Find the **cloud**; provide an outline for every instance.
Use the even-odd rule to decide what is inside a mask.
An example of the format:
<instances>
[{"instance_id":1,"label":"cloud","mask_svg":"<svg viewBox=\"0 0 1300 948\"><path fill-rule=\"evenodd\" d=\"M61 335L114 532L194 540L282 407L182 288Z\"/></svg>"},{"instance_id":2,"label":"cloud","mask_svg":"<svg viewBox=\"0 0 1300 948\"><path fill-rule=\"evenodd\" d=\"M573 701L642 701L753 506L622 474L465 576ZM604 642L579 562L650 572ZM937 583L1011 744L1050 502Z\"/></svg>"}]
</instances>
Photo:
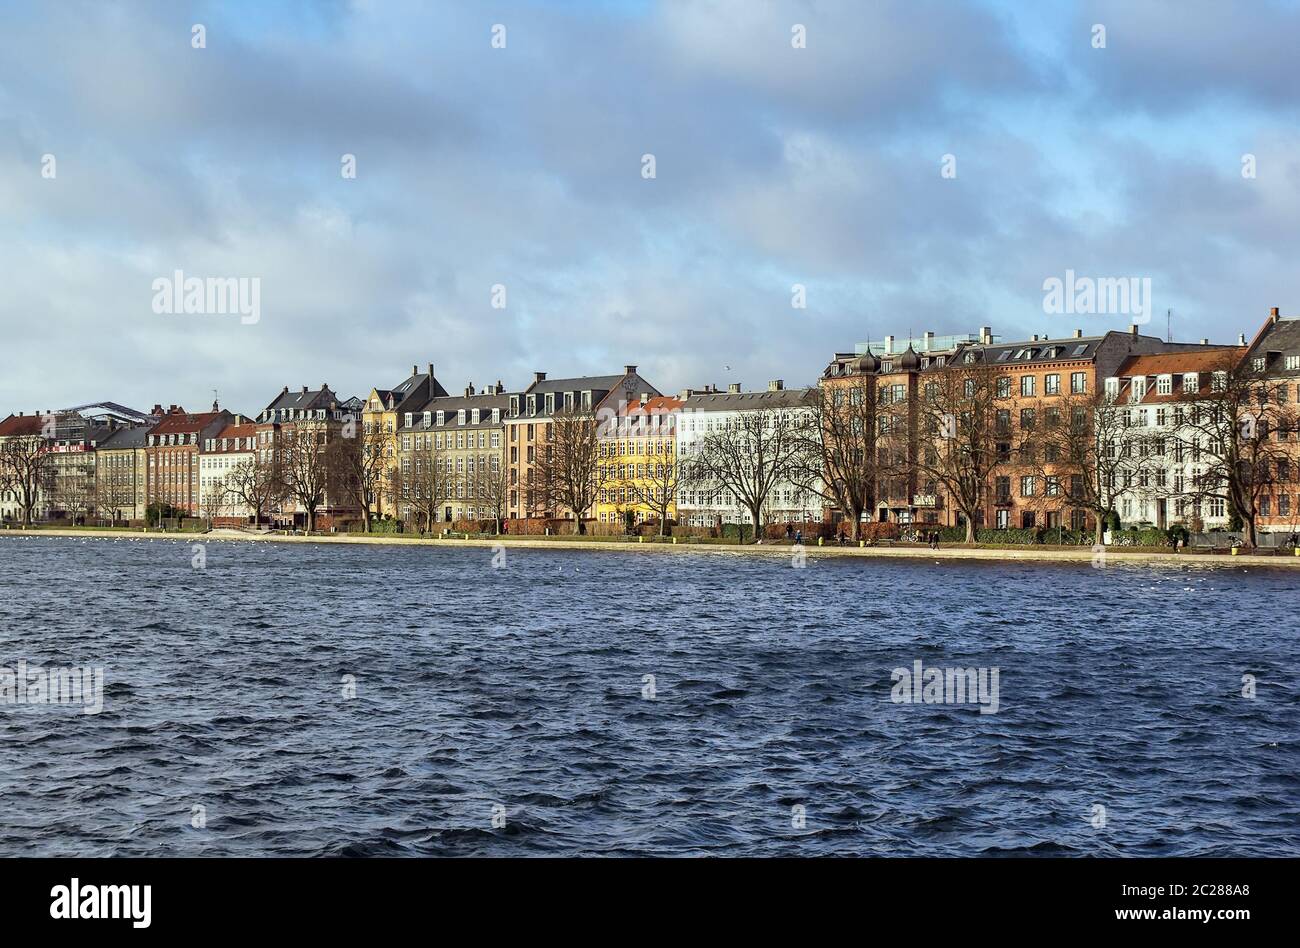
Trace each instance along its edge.
<instances>
[{"instance_id":1,"label":"cloud","mask_svg":"<svg viewBox=\"0 0 1300 948\"><path fill-rule=\"evenodd\" d=\"M449 389L497 380L522 388L536 369L557 376L616 371L630 361L666 392L707 382L812 381L832 352L884 334L968 332L987 324L1004 336L1055 329L1042 314L1042 280L1065 272L1151 275L1183 338L1251 333L1271 304L1289 308L1300 188L1293 99L1281 93L1282 59L1259 61L1295 24L1295 7L1261 6L1226 23L1214 7L1096 4L1031 14L993 2L743 3L737 1L618 4L284 3L240 9L218 4L28 5L15 9L0 40L0 245L8 271L0 308L9 359L0 380L0 409L27 410L108 398L129 404L207 404L214 388L231 409L256 413L282 386L326 383L348 395L394 384L416 363L433 362ZM262 321L153 314L150 283L181 268L188 275L260 278ZM1091 49L1088 27L1106 21L1108 48ZM1241 178L1240 155L1257 153L1259 177ZM808 309L791 308L791 284L807 286ZM207 49L190 47L190 26L205 23ZM490 306L492 285L507 286L507 308ZM507 49L490 46L495 23L507 26ZM807 48L790 46L794 23L807 27ZM956 155L957 178L939 175L943 155ZM356 156L357 178L340 176L342 155ZM45 153L58 160L57 179L40 176ZM641 176L645 153L656 156L656 178Z\"/></svg>"}]
</instances>

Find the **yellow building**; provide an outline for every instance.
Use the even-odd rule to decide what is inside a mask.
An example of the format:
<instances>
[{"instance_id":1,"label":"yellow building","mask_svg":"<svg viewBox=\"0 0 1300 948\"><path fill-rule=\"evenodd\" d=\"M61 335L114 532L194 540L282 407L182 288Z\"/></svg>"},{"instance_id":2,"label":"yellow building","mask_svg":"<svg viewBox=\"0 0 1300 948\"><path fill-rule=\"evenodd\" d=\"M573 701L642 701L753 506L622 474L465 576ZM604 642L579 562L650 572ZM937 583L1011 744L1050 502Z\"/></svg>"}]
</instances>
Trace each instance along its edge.
<instances>
[{"instance_id":1,"label":"yellow building","mask_svg":"<svg viewBox=\"0 0 1300 948\"><path fill-rule=\"evenodd\" d=\"M599 445L598 492L595 516L598 524L626 528L643 522L676 519L678 471L676 465L676 433L679 414L685 402L671 396L654 396L640 403L634 403L620 416L601 423L598 429Z\"/></svg>"},{"instance_id":2,"label":"yellow building","mask_svg":"<svg viewBox=\"0 0 1300 948\"><path fill-rule=\"evenodd\" d=\"M410 377L392 389L373 389L367 398L362 413L362 430L368 446L373 440L382 442L387 472L373 502L372 510L375 517L398 517L399 513L393 499L397 487L395 474L398 466L398 429L406 413L417 409L433 398L449 394L435 378L433 364L428 364L426 373L420 373L414 364Z\"/></svg>"}]
</instances>

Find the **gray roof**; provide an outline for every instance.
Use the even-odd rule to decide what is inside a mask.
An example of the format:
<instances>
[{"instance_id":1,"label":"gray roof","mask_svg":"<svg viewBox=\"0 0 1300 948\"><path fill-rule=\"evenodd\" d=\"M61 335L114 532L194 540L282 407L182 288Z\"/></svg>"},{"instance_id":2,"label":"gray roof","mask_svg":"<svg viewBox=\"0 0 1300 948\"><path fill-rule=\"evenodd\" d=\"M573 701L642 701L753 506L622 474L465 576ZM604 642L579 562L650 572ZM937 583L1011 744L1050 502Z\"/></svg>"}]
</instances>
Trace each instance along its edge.
<instances>
[{"instance_id":1,"label":"gray roof","mask_svg":"<svg viewBox=\"0 0 1300 948\"><path fill-rule=\"evenodd\" d=\"M1251 358L1263 356L1268 360L1264 370L1270 373L1285 372L1285 357L1300 355L1300 318L1279 318L1277 322L1270 326L1259 340L1248 352L1244 364L1249 367Z\"/></svg>"},{"instance_id":2,"label":"gray roof","mask_svg":"<svg viewBox=\"0 0 1300 948\"><path fill-rule=\"evenodd\" d=\"M991 345L972 344L962 350L979 352L981 361L997 365L1011 365L1064 360L1091 359L1095 357L1098 350L1107 337L1103 336L1029 340ZM960 355L953 363L960 363Z\"/></svg>"},{"instance_id":3,"label":"gray roof","mask_svg":"<svg viewBox=\"0 0 1300 948\"><path fill-rule=\"evenodd\" d=\"M150 426L139 426L118 429L97 444L97 450L125 450L145 447Z\"/></svg>"},{"instance_id":4,"label":"gray roof","mask_svg":"<svg viewBox=\"0 0 1300 948\"><path fill-rule=\"evenodd\" d=\"M801 388L786 388L778 390L741 393L716 393L688 396L685 400L687 410L714 411L733 411L775 408L796 408L808 405L812 390Z\"/></svg>"},{"instance_id":5,"label":"gray roof","mask_svg":"<svg viewBox=\"0 0 1300 948\"><path fill-rule=\"evenodd\" d=\"M280 410L284 409L301 410L328 408L331 402L341 407L347 401L323 385L320 389L303 391L299 390L283 391L267 406L267 410Z\"/></svg>"},{"instance_id":6,"label":"gray roof","mask_svg":"<svg viewBox=\"0 0 1300 948\"><path fill-rule=\"evenodd\" d=\"M494 408L499 409L503 419L509 408L510 392L493 395L477 394L470 396L447 396L431 399L422 406L409 409L414 416L411 429L426 430L422 417L424 412L431 412L433 423L428 427L437 428L436 415L438 411L444 411L444 423L442 427L458 427L458 412L462 409L466 411L466 427L472 427L472 410L476 408L480 410L480 425L490 424L491 413ZM398 420L399 430L406 430L404 414Z\"/></svg>"},{"instance_id":7,"label":"gray roof","mask_svg":"<svg viewBox=\"0 0 1300 948\"><path fill-rule=\"evenodd\" d=\"M610 376L581 377L566 379L548 379L533 383L526 391L529 394L538 394L580 391L604 392L613 391L625 377L624 373Z\"/></svg>"}]
</instances>

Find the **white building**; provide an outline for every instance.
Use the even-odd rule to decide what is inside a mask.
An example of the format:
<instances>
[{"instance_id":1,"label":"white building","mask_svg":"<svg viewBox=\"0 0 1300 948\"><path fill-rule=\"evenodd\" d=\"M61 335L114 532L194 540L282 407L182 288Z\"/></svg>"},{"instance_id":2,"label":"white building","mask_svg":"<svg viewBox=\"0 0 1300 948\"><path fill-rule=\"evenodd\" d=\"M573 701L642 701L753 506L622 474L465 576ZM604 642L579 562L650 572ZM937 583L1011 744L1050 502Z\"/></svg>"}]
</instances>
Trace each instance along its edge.
<instances>
[{"instance_id":1,"label":"white building","mask_svg":"<svg viewBox=\"0 0 1300 948\"><path fill-rule=\"evenodd\" d=\"M780 379L769 383L767 391L743 393L735 383L726 392L693 390L682 393L685 404L679 411L677 423L677 448L679 465L687 461L711 433L723 430L743 414L753 412L769 413L769 426L812 424L813 411L808 404L808 389L786 389ZM686 526L712 526L716 523L752 523L752 516L743 501L722 484L684 482L678 486L677 521ZM761 516L765 524L822 520L822 498L817 493L801 488L783 476L768 494Z\"/></svg>"},{"instance_id":2,"label":"white building","mask_svg":"<svg viewBox=\"0 0 1300 948\"><path fill-rule=\"evenodd\" d=\"M1192 426L1191 417L1198 395L1206 395L1223 381L1225 359L1243 351L1240 347L1204 346L1193 350L1133 356L1123 363L1115 376L1104 380L1105 394L1122 413L1130 450L1135 456L1129 483L1116 485L1115 507L1124 525L1148 523L1163 529L1177 523L1190 526L1198 519L1204 530L1228 529L1229 515L1223 498L1200 496L1197 486L1215 460L1200 440L1208 436L1202 426Z\"/></svg>"},{"instance_id":3,"label":"white building","mask_svg":"<svg viewBox=\"0 0 1300 948\"><path fill-rule=\"evenodd\" d=\"M199 464L199 485L200 513L217 521L231 524L251 522L255 512L251 507L232 494L226 481L231 471L240 465L254 463L256 439L256 425L252 423L228 425L213 437L205 439L200 447Z\"/></svg>"}]
</instances>

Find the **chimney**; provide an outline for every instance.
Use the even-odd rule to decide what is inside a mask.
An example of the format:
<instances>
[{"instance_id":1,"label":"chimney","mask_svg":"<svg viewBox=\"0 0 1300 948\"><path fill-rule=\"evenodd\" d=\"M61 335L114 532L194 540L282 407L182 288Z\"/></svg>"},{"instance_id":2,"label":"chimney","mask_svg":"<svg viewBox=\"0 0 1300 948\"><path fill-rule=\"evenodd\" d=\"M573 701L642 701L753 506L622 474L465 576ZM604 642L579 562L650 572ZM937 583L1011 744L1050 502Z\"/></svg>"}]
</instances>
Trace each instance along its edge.
<instances>
[{"instance_id":1,"label":"chimney","mask_svg":"<svg viewBox=\"0 0 1300 948\"><path fill-rule=\"evenodd\" d=\"M986 326L980 327L980 340L981 344L988 345L992 345L992 327Z\"/></svg>"},{"instance_id":2,"label":"chimney","mask_svg":"<svg viewBox=\"0 0 1300 948\"><path fill-rule=\"evenodd\" d=\"M428 363L427 366L427 374L432 378L434 375L434 367L432 363Z\"/></svg>"},{"instance_id":3,"label":"chimney","mask_svg":"<svg viewBox=\"0 0 1300 948\"><path fill-rule=\"evenodd\" d=\"M546 379L546 372L536 371L534 373L534 383L539 383Z\"/></svg>"},{"instance_id":4,"label":"chimney","mask_svg":"<svg viewBox=\"0 0 1300 948\"><path fill-rule=\"evenodd\" d=\"M1279 307L1272 307L1270 313L1270 321L1274 323L1278 321L1280 315L1279 312Z\"/></svg>"},{"instance_id":5,"label":"chimney","mask_svg":"<svg viewBox=\"0 0 1300 948\"><path fill-rule=\"evenodd\" d=\"M644 405L647 404L650 399L650 395L646 392L642 392L640 395L640 404Z\"/></svg>"},{"instance_id":6,"label":"chimney","mask_svg":"<svg viewBox=\"0 0 1300 948\"><path fill-rule=\"evenodd\" d=\"M1240 333L1238 339L1238 345L1243 346L1247 344L1246 338L1244 333Z\"/></svg>"},{"instance_id":7,"label":"chimney","mask_svg":"<svg viewBox=\"0 0 1300 948\"><path fill-rule=\"evenodd\" d=\"M495 384L495 390L496 394L501 394L503 391L503 385L502 380L498 379Z\"/></svg>"},{"instance_id":8,"label":"chimney","mask_svg":"<svg viewBox=\"0 0 1300 948\"><path fill-rule=\"evenodd\" d=\"M413 365L412 368L412 376L418 375L418 365Z\"/></svg>"},{"instance_id":9,"label":"chimney","mask_svg":"<svg viewBox=\"0 0 1300 948\"><path fill-rule=\"evenodd\" d=\"M466 398L471 397L475 394L475 390L473 384L471 383L465 388L465 394Z\"/></svg>"},{"instance_id":10,"label":"chimney","mask_svg":"<svg viewBox=\"0 0 1300 948\"><path fill-rule=\"evenodd\" d=\"M931 349L935 335L933 331L925 331L923 335L923 351L928 351Z\"/></svg>"},{"instance_id":11,"label":"chimney","mask_svg":"<svg viewBox=\"0 0 1300 948\"><path fill-rule=\"evenodd\" d=\"M768 391L770 392L783 391L783 380L779 379L769 381L768 386Z\"/></svg>"},{"instance_id":12,"label":"chimney","mask_svg":"<svg viewBox=\"0 0 1300 948\"><path fill-rule=\"evenodd\" d=\"M289 390L288 386L286 384L283 388L282 392L283 394L287 394Z\"/></svg>"},{"instance_id":13,"label":"chimney","mask_svg":"<svg viewBox=\"0 0 1300 948\"><path fill-rule=\"evenodd\" d=\"M741 387L740 383L728 383L728 394L740 394Z\"/></svg>"},{"instance_id":14,"label":"chimney","mask_svg":"<svg viewBox=\"0 0 1300 948\"><path fill-rule=\"evenodd\" d=\"M301 393L305 395L308 391L308 389L307 385L302 385L301 388Z\"/></svg>"},{"instance_id":15,"label":"chimney","mask_svg":"<svg viewBox=\"0 0 1300 948\"><path fill-rule=\"evenodd\" d=\"M884 354L893 354L894 337L893 335L886 335L884 341Z\"/></svg>"},{"instance_id":16,"label":"chimney","mask_svg":"<svg viewBox=\"0 0 1300 948\"><path fill-rule=\"evenodd\" d=\"M1032 339L1032 341L1036 342L1039 341L1039 335L1037 334L1033 334Z\"/></svg>"},{"instance_id":17,"label":"chimney","mask_svg":"<svg viewBox=\"0 0 1300 948\"><path fill-rule=\"evenodd\" d=\"M1200 340L1200 344L1204 346L1209 345L1209 339L1207 338L1203 338Z\"/></svg>"},{"instance_id":18,"label":"chimney","mask_svg":"<svg viewBox=\"0 0 1300 948\"><path fill-rule=\"evenodd\" d=\"M1074 338L1078 339L1082 338L1083 334L1082 329L1074 329Z\"/></svg>"},{"instance_id":19,"label":"chimney","mask_svg":"<svg viewBox=\"0 0 1300 948\"><path fill-rule=\"evenodd\" d=\"M630 375L635 374L637 370L637 366L634 364L625 365L625 374Z\"/></svg>"},{"instance_id":20,"label":"chimney","mask_svg":"<svg viewBox=\"0 0 1300 948\"><path fill-rule=\"evenodd\" d=\"M1137 338L1139 328L1137 324L1131 324L1129 328L1129 333L1132 338Z\"/></svg>"}]
</instances>

